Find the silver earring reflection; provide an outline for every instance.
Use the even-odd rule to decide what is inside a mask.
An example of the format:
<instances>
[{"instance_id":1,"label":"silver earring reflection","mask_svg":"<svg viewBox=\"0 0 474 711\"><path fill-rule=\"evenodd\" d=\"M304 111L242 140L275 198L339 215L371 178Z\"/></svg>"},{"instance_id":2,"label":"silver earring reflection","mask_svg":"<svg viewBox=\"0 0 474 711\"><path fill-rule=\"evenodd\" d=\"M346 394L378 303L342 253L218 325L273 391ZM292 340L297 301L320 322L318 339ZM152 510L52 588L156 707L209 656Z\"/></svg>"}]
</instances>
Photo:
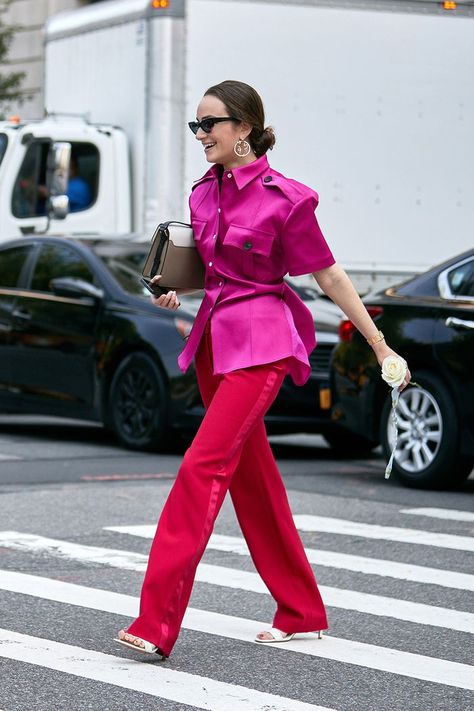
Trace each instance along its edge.
<instances>
[{"instance_id":1,"label":"silver earring reflection","mask_svg":"<svg viewBox=\"0 0 474 711\"><path fill-rule=\"evenodd\" d=\"M245 157L249 155L251 148L250 144L244 139L239 139L234 146L234 152L237 156L241 157Z\"/></svg>"}]
</instances>

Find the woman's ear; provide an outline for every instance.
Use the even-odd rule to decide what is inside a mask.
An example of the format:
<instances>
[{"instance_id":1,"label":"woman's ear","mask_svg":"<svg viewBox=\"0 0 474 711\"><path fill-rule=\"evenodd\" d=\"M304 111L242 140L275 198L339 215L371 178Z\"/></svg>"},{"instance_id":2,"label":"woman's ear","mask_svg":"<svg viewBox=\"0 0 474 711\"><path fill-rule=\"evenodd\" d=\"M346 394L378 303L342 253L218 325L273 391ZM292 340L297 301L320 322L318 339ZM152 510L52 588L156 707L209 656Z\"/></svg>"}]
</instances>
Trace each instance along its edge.
<instances>
[{"instance_id":1,"label":"woman's ear","mask_svg":"<svg viewBox=\"0 0 474 711\"><path fill-rule=\"evenodd\" d=\"M241 122L239 128L239 137L244 140L246 140L252 131L253 128L252 125L246 122Z\"/></svg>"}]
</instances>

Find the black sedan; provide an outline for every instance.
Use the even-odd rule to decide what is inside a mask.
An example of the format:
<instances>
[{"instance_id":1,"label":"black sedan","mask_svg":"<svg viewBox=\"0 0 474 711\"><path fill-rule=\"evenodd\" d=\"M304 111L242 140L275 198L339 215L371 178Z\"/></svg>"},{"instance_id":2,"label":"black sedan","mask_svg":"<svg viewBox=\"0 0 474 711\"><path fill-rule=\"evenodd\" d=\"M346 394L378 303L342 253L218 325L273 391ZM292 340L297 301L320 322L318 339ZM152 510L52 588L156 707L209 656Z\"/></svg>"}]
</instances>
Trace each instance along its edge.
<instances>
[{"instance_id":1,"label":"black sedan","mask_svg":"<svg viewBox=\"0 0 474 711\"><path fill-rule=\"evenodd\" d=\"M139 262L143 261L143 250L126 241L80 240L57 237L27 237L1 245L0 253L0 405L2 413L43 414L99 421L114 430L120 441L127 446L139 449L161 446L170 428L182 427L187 418L192 420L201 414L201 404L193 372L184 375L178 370L176 358L192 325L192 316L155 308L144 295L137 278Z\"/></svg>"},{"instance_id":2,"label":"black sedan","mask_svg":"<svg viewBox=\"0 0 474 711\"><path fill-rule=\"evenodd\" d=\"M396 414L399 428L398 442L392 475L406 485L417 487L440 487L458 484L468 477L474 466L474 249L436 267L398 286L364 299L366 306L391 347L408 361L413 380L420 385L406 388L401 394ZM394 440L393 428L390 423L391 403L388 386L381 379L380 370L372 350L349 321L342 321L340 329L340 342L333 355L331 380L334 394L332 419L346 428L347 436L368 449L381 442L385 455L389 456Z\"/></svg>"},{"instance_id":3,"label":"black sedan","mask_svg":"<svg viewBox=\"0 0 474 711\"><path fill-rule=\"evenodd\" d=\"M183 299L183 306L175 312L157 308L151 304L148 293L140 283L139 276L149 245L129 236L113 239L26 236L21 239L4 243L0 246L0 408L3 413L39 414L71 417L101 422L114 431L122 444L135 449L154 449L171 440L170 434L179 432L189 435L198 427L203 411L193 368L183 375L177 365L177 358L192 324L195 311L190 300ZM329 356L337 340L337 317L329 313L319 335L319 346L312 356L313 376L304 388L295 388L288 377L267 418L267 426L271 432L331 432L334 428L329 416ZM322 304L323 314L329 308Z\"/></svg>"}]
</instances>

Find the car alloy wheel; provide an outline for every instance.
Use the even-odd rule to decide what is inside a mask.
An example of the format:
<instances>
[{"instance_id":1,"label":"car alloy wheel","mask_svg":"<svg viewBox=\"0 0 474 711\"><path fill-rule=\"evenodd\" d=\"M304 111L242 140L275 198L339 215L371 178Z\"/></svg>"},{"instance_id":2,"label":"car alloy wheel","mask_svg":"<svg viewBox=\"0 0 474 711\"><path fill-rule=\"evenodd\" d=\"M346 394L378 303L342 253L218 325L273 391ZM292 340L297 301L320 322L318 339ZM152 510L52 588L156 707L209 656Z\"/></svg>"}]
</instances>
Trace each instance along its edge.
<instances>
[{"instance_id":1,"label":"car alloy wheel","mask_svg":"<svg viewBox=\"0 0 474 711\"><path fill-rule=\"evenodd\" d=\"M436 375L430 371L421 370L412 373L413 382L419 383L420 387L410 386L401 392L396 412L398 427L398 440L393 465L392 476L407 486L422 488L451 488L460 484L470 473L474 464L472 460L461 455L459 451L459 424L456 407L447 385ZM380 437L385 456L388 460L394 444L391 398L388 394L381 414Z\"/></svg>"},{"instance_id":2,"label":"car alloy wheel","mask_svg":"<svg viewBox=\"0 0 474 711\"><path fill-rule=\"evenodd\" d=\"M443 418L438 404L433 396L424 388L411 387L404 390L400 395L396 413L398 428L398 441L395 459L400 468L408 472L421 472L429 467L435 459L439 449L443 433ZM394 429L390 418L387 424L387 438L391 449L394 445L395 439Z\"/></svg>"},{"instance_id":3,"label":"car alloy wheel","mask_svg":"<svg viewBox=\"0 0 474 711\"><path fill-rule=\"evenodd\" d=\"M141 449L145 450L158 448L162 443L164 431L164 409L163 404L165 391L162 377L156 365L150 357L142 353L135 353L126 357L117 370L111 384L109 400L109 418L118 439L126 446L133 449Z\"/></svg>"}]
</instances>

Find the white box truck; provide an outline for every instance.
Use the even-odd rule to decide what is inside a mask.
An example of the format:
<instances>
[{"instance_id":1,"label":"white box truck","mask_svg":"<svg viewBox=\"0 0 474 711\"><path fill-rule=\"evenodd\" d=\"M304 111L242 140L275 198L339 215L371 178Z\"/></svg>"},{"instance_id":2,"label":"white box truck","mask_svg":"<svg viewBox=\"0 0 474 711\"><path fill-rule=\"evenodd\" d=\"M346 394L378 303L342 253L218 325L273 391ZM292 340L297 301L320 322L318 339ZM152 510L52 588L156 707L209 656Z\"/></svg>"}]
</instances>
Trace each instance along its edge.
<instances>
[{"instance_id":1,"label":"white box truck","mask_svg":"<svg viewBox=\"0 0 474 711\"><path fill-rule=\"evenodd\" d=\"M339 262L349 270L363 292L370 286L384 286L469 247L473 242L474 189L474 6L460 2L452 11L435 1L269 0L111 0L51 17L45 29L45 119L26 123L0 123L0 241L31 231L114 234L134 231L148 236L160 220L188 218L187 197L193 182L209 167L188 125L205 88L226 78L240 79L254 85L264 98L268 121L276 129L277 143L269 158L274 168L315 188L320 193L319 220ZM50 207L46 195L48 157L57 143L72 146L71 180L78 175L88 186L78 203L72 199L63 223L45 217Z\"/></svg>"}]
</instances>

